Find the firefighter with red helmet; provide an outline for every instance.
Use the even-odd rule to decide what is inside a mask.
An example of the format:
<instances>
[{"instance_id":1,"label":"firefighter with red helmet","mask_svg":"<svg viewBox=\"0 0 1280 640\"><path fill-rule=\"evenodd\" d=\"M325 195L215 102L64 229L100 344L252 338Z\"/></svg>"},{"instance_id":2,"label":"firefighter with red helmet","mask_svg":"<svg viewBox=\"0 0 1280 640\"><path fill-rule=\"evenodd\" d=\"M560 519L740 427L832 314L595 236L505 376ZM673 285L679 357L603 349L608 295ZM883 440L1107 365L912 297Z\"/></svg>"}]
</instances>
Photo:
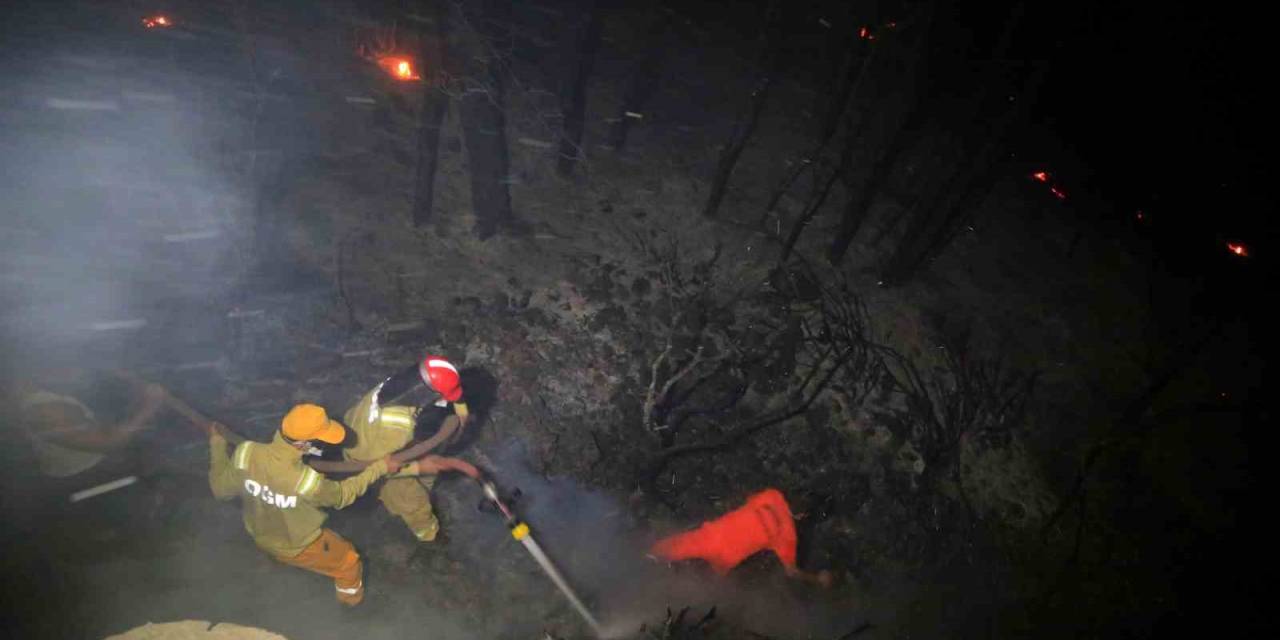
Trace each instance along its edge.
<instances>
[{"instance_id":1,"label":"firefighter with red helmet","mask_svg":"<svg viewBox=\"0 0 1280 640\"><path fill-rule=\"evenodd\" d=\"M357 434L355 445L343 451L345 459L366 462L379 460L411 444L419 428L430 431L453 416L441 416L441 411L451 406L461 429L467 423L469 416L457 368L445 358L429 354L419 363L392 375L363 396L359 402L344 414L344 423ZM429 493L435 482L434 473L410 477L391 477L379 488L379 498L388 511L402 519L416 538L423 542L433 542L439 530L439 523L431 504ZM397 400L424 386L430 396L424 405L397 404Z\"/></svg>"}]
</instances>

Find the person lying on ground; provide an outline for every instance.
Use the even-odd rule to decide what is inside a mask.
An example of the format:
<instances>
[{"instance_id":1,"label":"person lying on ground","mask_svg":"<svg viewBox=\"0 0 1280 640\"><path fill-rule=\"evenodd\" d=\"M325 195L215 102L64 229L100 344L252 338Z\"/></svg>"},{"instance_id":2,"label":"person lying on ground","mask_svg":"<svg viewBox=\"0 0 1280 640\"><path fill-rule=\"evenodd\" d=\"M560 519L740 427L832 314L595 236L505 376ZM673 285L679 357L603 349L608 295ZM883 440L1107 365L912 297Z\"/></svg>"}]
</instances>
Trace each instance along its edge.
<instances>
[{"instance_id":1,"label":"person lying on ground","mask_svg":"<svg viewBox=\"0 0 1280 640\"><path fill-rule=\"evenodd\" d=\"M803 571L797 567L796 556L797 539L793 516L786 500L778 490L770 488L750 496L744 505L716 519L703 523L696 529L664 538L655 543L650 550L651 557L671 562L690 560L706 561L718 575L726 575L743 561L761 551L772 551L783 565L788 576L827 587L832 584L832 574L825 570L814 573Z\"/></svg>"}]
</instances>

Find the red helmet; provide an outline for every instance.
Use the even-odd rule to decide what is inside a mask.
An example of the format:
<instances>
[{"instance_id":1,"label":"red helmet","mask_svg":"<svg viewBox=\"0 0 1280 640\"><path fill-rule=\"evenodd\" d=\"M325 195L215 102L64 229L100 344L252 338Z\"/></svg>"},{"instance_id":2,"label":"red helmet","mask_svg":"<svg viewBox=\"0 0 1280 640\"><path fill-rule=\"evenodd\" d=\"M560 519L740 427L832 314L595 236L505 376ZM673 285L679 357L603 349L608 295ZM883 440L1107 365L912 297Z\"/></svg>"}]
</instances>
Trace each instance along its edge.
<instances>
[{"instance_id":1,"label":"red helmet","mask_svg":"<svg viewBox=\"0 0 1280 640\"><path fill-rule=\"evenodd\" d=\"M445 401L456 402L462 397L462 390L457 369L448 361L438 356L427 355L419 365L419 373L424 383L442 396Z\"/></svg>"}]
</instances>

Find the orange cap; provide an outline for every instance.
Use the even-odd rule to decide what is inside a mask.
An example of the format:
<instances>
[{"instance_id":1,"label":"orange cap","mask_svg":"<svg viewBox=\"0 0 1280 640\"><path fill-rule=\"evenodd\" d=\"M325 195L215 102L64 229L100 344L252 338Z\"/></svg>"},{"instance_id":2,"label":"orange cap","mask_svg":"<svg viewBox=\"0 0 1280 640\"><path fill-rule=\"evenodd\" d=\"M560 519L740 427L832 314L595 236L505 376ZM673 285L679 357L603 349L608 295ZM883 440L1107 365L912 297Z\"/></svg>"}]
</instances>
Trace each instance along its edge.
<instances>
[{"instance_id":1,"label":"orange cap","mask_svg":"<svg viewBox=\"0 0 1280 640\"><path fill-rule=\"evenodd\" d=\"M282 421L281 430L284 436L292 440L318 440L331 444L337 444L342 442L345 436L345 432L342 426L338 423L329 419L324 408L313 404L300 404L293 407Z\"/></svg>"}]
</instances>

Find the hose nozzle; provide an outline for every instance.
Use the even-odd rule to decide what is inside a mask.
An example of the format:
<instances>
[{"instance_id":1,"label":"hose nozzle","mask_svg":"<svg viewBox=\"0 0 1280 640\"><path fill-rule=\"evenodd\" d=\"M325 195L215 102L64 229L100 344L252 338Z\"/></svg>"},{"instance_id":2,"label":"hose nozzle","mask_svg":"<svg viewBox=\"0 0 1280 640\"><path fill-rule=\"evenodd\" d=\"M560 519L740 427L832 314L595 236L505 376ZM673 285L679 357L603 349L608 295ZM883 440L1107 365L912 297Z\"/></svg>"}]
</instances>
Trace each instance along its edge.
<instances>
[{"instance_id":1,"label":"hose nozzle","mask_svg":"<svg viewBox=\"0 0 1280 640\"><path fill-rule=\"evenodd\" d=\"M500 498L495 484L490 480L483 480L481 484L484 495L490 500L494 502L500 502Z\"/></svg>"}]
</instances>

